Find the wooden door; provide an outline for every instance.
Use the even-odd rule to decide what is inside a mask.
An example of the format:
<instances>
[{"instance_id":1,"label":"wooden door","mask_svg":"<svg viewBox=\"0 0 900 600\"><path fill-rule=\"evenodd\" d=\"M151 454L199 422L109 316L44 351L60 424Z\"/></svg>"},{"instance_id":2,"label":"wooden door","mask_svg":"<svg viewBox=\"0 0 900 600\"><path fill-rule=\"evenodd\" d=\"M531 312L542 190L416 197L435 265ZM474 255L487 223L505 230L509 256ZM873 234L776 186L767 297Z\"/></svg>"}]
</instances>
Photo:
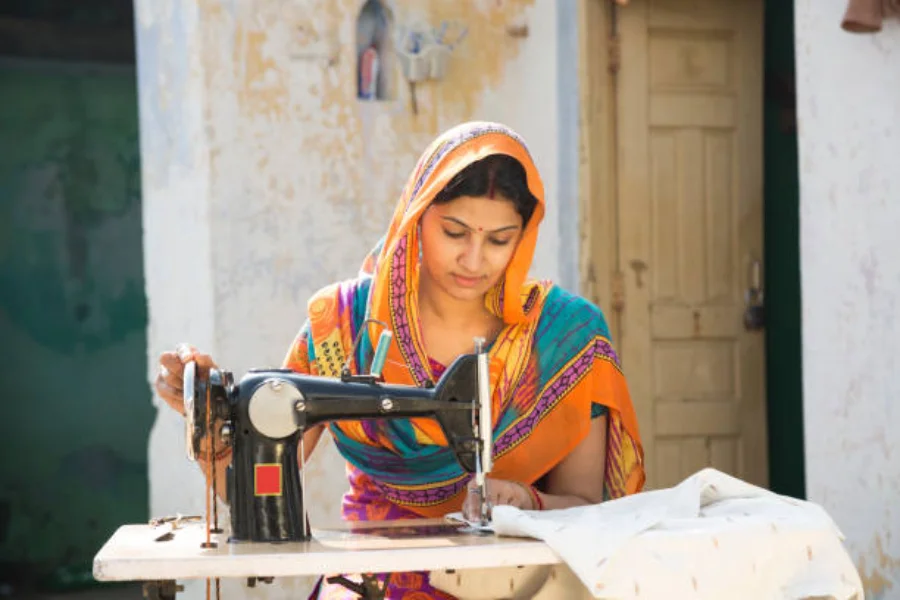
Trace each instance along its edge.
<instances>
[{"instance_id":1,"label":"wooden door","mask_svg":"<svg viewBox=\"0 0 900 600\"><path fill-rule=\"evenodd\" d=\"M648 488L672 485L707 465L757 484L768 485L763 332L744 330L745 297L755 261L762 262L762 182L763 0L633 0L618 9L621 62L618 78L618 266L624 293L619 347L638 412L647 457Z\"/></svg>"}]
</instances>

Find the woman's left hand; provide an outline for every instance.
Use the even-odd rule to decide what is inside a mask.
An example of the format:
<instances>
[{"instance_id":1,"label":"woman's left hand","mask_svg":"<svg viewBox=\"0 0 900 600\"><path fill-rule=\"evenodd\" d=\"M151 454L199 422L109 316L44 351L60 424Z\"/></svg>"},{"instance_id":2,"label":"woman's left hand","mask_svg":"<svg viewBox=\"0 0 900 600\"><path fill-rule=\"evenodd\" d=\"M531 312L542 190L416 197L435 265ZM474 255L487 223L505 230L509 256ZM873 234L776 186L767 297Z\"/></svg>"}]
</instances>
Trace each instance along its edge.
<instances>
[{"instance_id":1,"label":"woman's left hand","mask_svg":"<svg viewBox=\"0 0 900 600\"><path fill-rule=\"evenodd\" d=\"M502 505L513 506L525 510L533 510L537 508L526 484L512 481L486 478L487 499L490 507ZM468 485L467 494L463 507L463 516L470 521L478 521L481 517L480 513L481 501L480 494L473 478Z\"/></svg>"}]
</instances>

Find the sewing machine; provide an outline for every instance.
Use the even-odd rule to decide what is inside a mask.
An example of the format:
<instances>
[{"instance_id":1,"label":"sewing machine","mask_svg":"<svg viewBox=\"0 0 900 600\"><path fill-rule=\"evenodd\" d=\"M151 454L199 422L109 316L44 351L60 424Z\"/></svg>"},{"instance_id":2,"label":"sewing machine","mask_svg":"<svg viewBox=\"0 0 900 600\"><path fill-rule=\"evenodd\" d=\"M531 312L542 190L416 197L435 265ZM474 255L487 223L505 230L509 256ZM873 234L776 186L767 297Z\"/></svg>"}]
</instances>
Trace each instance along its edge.
<instances>
[{"instance_id":1,"label":"sewing machine","mask_svg":"<svg viewBox=\"0 0 900 600\"><path fill-rule=\"evenodd\" d=\"M487 362L482 340L476 340L476 350L455 360L432 389L379 383L382 362L390 336L383 337L376 349L370 374L352 375L346 368L339 379L306 375L283 369L251 370L235 385L231 373L213 369L207 378L197 378L195 363L187 364L185 374L186 447L190 460L205 452L204 443L215 448L217 438L234 449L228 473L228 498L231 510L231 542L297 542L311 539L303 495L302 435L316 424L341 420L386 419L424 417L437 419L461 468L475 475L482 490L482 520L490 518L483 491L484 477L491 469L490 400L487 388ZM299 445L301 469L297 469Z\"/></svg>"},{"instance_id":2,"label":"sewing machine","mask_svg":"<svg viewBox=\"0 0 900 600\"><path fill-rule=\"evenodd\" d=\"M318 424L342 420L433 418L438 422L460 466L474 475L481 504L479 512L482 526L489 522L490 514L484 480L492 465L491 413L487 356L482 339L476 339L474 352L457 358L432 388L396 385L381 382L381 371L391 337L387 331L379 338L369 374L353 375L345 365L339 378L312 376L285 369L252 369L236 383L230 372L212 368L206 377L200 377L195 362L184 366L185 445L188 458L193 461L223 446L231 447L231 459L227 467L227 496L230 509L230 533L225 542L230 545L257 545L256 551L275 543L310 543L313 538L304 500L303 434ZM217 474L213 471L207 493L215 515L206 515L205 537L197 545L206 551L218 548L222 538L215 509ZM171 519L171 530L156 540L172 541L185 519ZM161 598L174 597L174 588L156 584L151 594ZM378 597L374 591L358 591L365 598ZM454 527L453 535L463 534L464 527Z\"/></svg>"}]
</instances>

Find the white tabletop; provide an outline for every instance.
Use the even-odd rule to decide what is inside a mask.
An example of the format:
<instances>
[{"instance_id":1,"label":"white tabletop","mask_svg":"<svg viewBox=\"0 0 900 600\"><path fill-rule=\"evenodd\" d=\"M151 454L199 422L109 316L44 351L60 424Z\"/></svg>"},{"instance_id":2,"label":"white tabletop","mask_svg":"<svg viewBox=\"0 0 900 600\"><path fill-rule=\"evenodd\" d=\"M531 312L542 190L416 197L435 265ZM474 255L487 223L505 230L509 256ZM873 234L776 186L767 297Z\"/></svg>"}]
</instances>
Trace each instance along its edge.
<instances>
[{"instance_id":1,"label":"white tabletop","mask_svg":"<svg viewBox=\"0 0 900 600\"><path fill-rule=\"evenodd\" d=\"M532 539L473 533L444 520L416 520L378 523L343 524L329 528L313 528L313 538L310 542L270 544L250 543L229 543L224 534L211 536L217 547L205 549L206 531L204 523L191 523L179 526L169 541L154 541L172 528L168 525L126 525L118 529L97 554L94 561L94 577L100 581L135 581L238 577L288 577L340 573L482 568L554 564L561 560L544 542Z\"/></svg>"}]
</instances>

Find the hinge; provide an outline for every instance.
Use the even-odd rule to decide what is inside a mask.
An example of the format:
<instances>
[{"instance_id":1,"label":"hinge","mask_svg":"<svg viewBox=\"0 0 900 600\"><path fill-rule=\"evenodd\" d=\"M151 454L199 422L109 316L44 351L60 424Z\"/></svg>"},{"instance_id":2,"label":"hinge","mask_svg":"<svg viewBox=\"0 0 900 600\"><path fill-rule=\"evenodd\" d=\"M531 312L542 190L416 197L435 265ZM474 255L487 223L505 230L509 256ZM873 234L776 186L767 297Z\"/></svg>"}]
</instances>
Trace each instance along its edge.
<instances>
[{"instance_id":1,"label":"hinge","mask_svg":"<svg viewBox=\"0 0 900 600\"><path fill-rule=\"evenodd\" d=\"M623 272L619 271L613 274L612 283L612 310L618 313L623 313L625 306L625 284Z\"/></svg>"}]
</instances>

